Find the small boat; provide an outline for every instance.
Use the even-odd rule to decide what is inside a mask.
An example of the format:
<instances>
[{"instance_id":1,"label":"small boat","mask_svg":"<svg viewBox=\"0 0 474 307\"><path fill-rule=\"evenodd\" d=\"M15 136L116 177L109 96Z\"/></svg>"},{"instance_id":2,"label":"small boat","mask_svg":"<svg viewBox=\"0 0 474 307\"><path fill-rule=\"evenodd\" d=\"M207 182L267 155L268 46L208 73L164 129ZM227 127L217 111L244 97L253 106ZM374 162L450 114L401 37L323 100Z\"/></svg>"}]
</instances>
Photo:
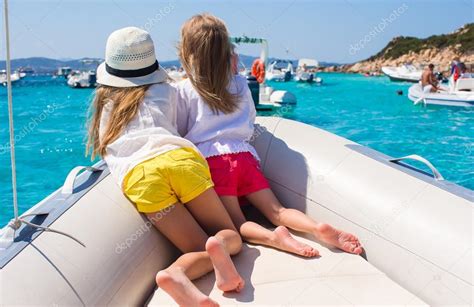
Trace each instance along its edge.
<instances>
[{"instance_id":1,"label":"small boat","mask_svg":"<svg viewBox=\"0 0 474 307\"><path fill-rule=\"evenodd\" d=\"M418 82L421 78L422 72L423 71L419 69L412 65L411 65L406 64L399 67L388 67L386 66L382 67L382 72L389 77L391 81L399 81L414 82Z\"/></svg>"},{"instance_id":2,"label":"small boat","mask_svg":"<svg viewBox=\"0 0 474 307\"><path fill-rule=\"evenodd\" d=\"M270 63L266 72L266 80L271 81L285 82L290 81L293 77L294 71L292 62L288 60L275 60Z\"/></svg>"},{"instance_id":3,"label":"small boat","mask_svg":"<svg viewBox=\"0 0 474 307\"><path fill-rule=\"evenodd\" d=\"M266 69L268 61L268 42L266 39L243 36L241 37L231 37L231 42L236 45L243 44L259 44L262 48L260 57L254 61L254 65L258 61L263 67L262 71L266 75L258 81L256 77L252 75L251 70L249 70L244 66L244 70L240 71L239 74L247 78L247 82L251 91L255 106L258 111L266 111L277 112L281 110L286 113L291 112L297 100L295 95L288 91L284 90L278 90L276 91L271 87L266 84L268 72Z\"/></svg>"},{"instance_id":4,"label":"small boat","mask_svg":"<svg viewBox=\"0 0 474 307\"><path fill-rule=\"evenodd\" d=\"M383 75L380 72L376 71L371 71L369 72L363 73L363 76L366 77L379 77Z\"/></svg>"},{"instance_id":5,"label":"small boat","mask_svg":"<svg viewBox=\"0 0 474 307\"><path fill-rule=\"evenodd\" d=\"M63 67L59 67L55 75L57 77L64 77L66 80L68 77L72 72L72 68L67 66Z\"/></svg>"},{"instance_id":6,"label":"small boat","mask_svg":"<svg viewBox=\"0 0 474 307\"><path fill-rule=\"evenodd\" d=\"M300 82L315 83L320 84L323 82L322 78L316 76L316 70L319 66L319 64L316 60L312 59L301 59L298 61L298 65L294 79L295 81Z\"/></svg>"},{"instance_id":7,"label":"small boat","mask_svg":"<svg viewBox=\"0 0 474 307\"><path fill-rule=\"evenodd\" d=\"M274 117L258 117L254 145L261 158L262 169L280 200L287 206L300 210L317 220L327 222L358 235L366 252L361 256L344 253L321 245L310 236L301 238L321 251L322 258L305 259L254 244L244 244L242 252L233 259L246 284L242 292L223 295L217 288L212 273L194 282L197 287L224 306L257 305L396 305L400 306L457 305L472 306L472 232L473 192L445 180L430 163L433 175L414 168L399 159L394 159L326 131L295 121ZM138 213L113 180L103 161L91 167L75 167L67 177L62 187L22 215L22 220L63 232L67 236L35 228L25 224L15 231L13 242L0 252L0 278L3 282L0 305L83 306L113 305L134 306L166 306L175 305L167 294L155 284L155 274L175 260L179 253L151 224L146 217ZM410 157L428 163L418 156Z\"/></svg>"},{"instance_id":8,"label":"small boat","mask_svg":"<svg viewBox=\"0 0 474 307\"><path fill-rule=\"evenodd\" d=\"M73 88L95 88L97 85L96 80L97 80L96 76L96 72L93 70L89 70L91 71L77 71L70 74L67 80L67 85Z\"/></svg>"},{"instance_id":9,"label":"small boat","mask_svg":"<svg viewBox=\"0 0 474 307\"><path fill-rule=\"evenodd\" d=\"M22 78L27 76L30 75L34 74L36 72L30 67L22 67L18 69L18 70L22 76Z\"/></svg>"},{"instance_id":10,"label":"small boat","mask_svg":"<svg viewBox=\"0 0 474 307\"><path fill-rule=\"evenodd\" d=\"M455 82L451 79L448 86L440 86L443 90L436 92L424 93L420 83L415 84L410 87L408 91L408 98L414 102L414 104L422 103L425 105L438 105L464 107L474 107L474 78L460 78Z\"/></svg>"},{"instance_id":11,"label":"small boat","mask_svg":"<svg viewBox=\"0 0 474 307\"><path fill-rule=\"evenodd\" d=\"M186 78L186 73L182 67L178 68L175 66L173 66L165 69L170 78L174 80L172 81L178 82Z\"/></svg>"},{"instance_id":12,"label":"small boat","mask_svg":"<svg viewBox=\"0 0 474 307\"><path fill-rule=\"evenodd\" d=\"M2 84L4 86L8 85L7 84L7 74L6 70L1 70L0 73L0 84ZM10 75L11 82L13 83L19 81L21 78L21 76L19 72L17 71Z\"/></svg>"}]
</instances>

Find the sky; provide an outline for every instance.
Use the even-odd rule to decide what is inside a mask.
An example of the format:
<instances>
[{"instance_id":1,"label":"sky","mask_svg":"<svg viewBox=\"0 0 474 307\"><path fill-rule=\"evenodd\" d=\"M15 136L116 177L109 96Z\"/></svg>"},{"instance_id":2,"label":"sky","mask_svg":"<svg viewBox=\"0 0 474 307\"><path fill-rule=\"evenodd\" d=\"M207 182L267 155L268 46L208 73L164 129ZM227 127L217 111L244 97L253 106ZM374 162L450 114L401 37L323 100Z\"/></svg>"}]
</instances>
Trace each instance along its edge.
<instances>
[{"instance_id":1,"label":"sky","mask_svg":"<svg viewBox=\"0 0 474 307\"><path fill-rule=\"evenodd\" d=\"M244 35L269 39L270 57L298 59L303 58L314 58L320 61L343 63L351 63L367 58L380 50L395 36L414 36L422 38L435 34L448 33L473 20L473 0L377 0L338 0L316 1L301 0L273 1L194 1L171 0L167 1L113 0L9 0L10 16L11 58L40 57L63 59L90 57L104 57L105 42L111 32L124 26L137 26L149 31L155 43L158 60L173 60L177 58L175 47L179 40L179 33L182 23L194 14L206 12L214 14L225 21L232 36ZM240 54L258 55L260 49L256 46L239 47ZM2 17L2 35L0 41L1 59L5 58L3 23Z\"/></svg>"}]
</instances>

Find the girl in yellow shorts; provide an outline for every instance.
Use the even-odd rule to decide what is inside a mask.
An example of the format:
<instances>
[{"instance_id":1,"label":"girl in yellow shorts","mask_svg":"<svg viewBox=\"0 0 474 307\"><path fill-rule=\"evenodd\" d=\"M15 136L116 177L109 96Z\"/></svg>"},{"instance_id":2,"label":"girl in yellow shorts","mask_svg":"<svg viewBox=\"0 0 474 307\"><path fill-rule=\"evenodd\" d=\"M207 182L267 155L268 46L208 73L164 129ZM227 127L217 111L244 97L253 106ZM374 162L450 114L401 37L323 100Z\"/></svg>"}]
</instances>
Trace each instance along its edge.
<instances>
[{"instance_id":1,"label":"girl in yellow shorts","mask_svg":"<svg viewBox=\"0 0 474 307\"><path fill-rule=\"evenodd\" d=\"M138 211L146 214L158 229L184 253L171 266L157 273L156 281L180 306L217 305L211 299L202 293L190 281L215 269L217 285L222 291L240 291L244 285L229 256L240 252L242 242L230 218L215 192L207 163L192 143L180 137L176 129L176 89L167 83L168 77L156 59L153 42L147 32L135 27L128 27L113 32L107 40L105 62L98 67L97 74L99 86L96 90L89 129L88 152L102 156L107 164L113 177L124 193L135 205Z\"/></svg>"}]
</instances>

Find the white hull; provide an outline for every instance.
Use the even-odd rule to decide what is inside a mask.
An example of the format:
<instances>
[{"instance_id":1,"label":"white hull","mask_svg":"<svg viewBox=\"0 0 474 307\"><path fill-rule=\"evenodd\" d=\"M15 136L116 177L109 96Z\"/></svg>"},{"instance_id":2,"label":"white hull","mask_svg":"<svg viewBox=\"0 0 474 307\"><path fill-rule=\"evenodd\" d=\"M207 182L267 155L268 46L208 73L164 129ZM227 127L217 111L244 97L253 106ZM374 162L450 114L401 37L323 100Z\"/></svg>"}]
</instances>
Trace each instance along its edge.
<instances>
[{"instance_id":1,"label":"white hull","mask_svg":"<svg viewBox=\"0 0 474 307\"><path fill-rule=\"evenodd\" d=\"M10 79L12 83L19 81L21 79L19 74L15 73L10 76ZM3 84L1 85L6 86L7 84L7 76L5 75L0 75L0 84Z\"/></svg>"},{"instance_id":2,"label":"white hull","mask_svg":"<svg viewBox=\"0 0 474 307\"><path fill-rule=\"evenodd\" d=\"M408 93L408 98L414 102L418 104L419 103L433 105L453 106L460 107L474 107L474 92L461 92L449 93L448 91L444 92L443 91L435 93L423 93L422 89L420 84L414 84L409 88Z\"/></svg>"},{"instance_id":3,"label":"white hull","mask_svg":"<svg viewBox=\"0 0 474 307\"><path fill-rule=\"evenodd\" d=\"M176 69L167 69L167 73L170 78L174 80L172 81L178 82L183 80L186 76L186 75L185 71L179 71Z\"/></svg>"},{"instance_id":4,"label":"white hull","mask_svg":"<svg viewBox=\"0 0 474 307\"><path fill-rule=\"evenodd\" d=\"M96 77L95 72L81 72L81 73L73 75L69 77L68 76L67 83L68 85L73 88L91 88L96 87Z\"/></svg>"},{"instance_id":5,"label":"white hull","mask_svg":"<svg viewBox=\"0 0 474 307\"><path fill-rule=\"evenodd\" d=\"M316 76L316 74L314 73L302 72L304 73L299 72L295 75L294 80L297 82L315 83L320 84L323 82L322 78Z\"/></svg>"},{"instance_id":6,"label":"white hull","mask_svg":"<svg viewBox=\"0 0 474 307\"><path fill-rule=\"evenodd\" d=\"M224 305L272 304L313 305L317 302L326 305L446 305L472 305L472 228L473 220L472 191L444 181L440 181L403 165L389 162L389 157L320 129L296 122L274 117L259 117L254 144L261 158L262 169L278 197L285 205L303 211L316 220L327 222L358 235L365 249L365 258L335 251L310 241L323 254L320 259L309 260L261 247L246 245L241 254L233 259L247 284L242 293L223 296L215 287L215 280L211 274L195 282L200 289ZM167 267L179 254L127 200L105 169L92 173L88 171L79 175L73 190L71 180L61 189L27 212L49 213L33 221L70 234L84 242L85 247L66 237L53 233L33 231L23 226L14 244L0 253L1 306L18 305L55 305L59 306L94 305L162 305L171 303L169 297L159 289L155 291L154 277L157 271Z\"/></svg>"},{"instance_id":7,"label":"white hull","mask_svg":"<svg viewBox=\"0 0 474 307\"><path fill-rule=\"evenodd\" d=\"M277 60L270 63L266 72L266 77L265 75L266 80L271 81L285 82L290 81L293 77L294 72L293 67L291 62L283 60ZM285 67L278 67L277 65L282 64L282 63L288 65Z\"/></svg>"},{"instance_id":8,"label":"white hull","mask_svg":"<svg viewBox=\"0 0 474 307\"><path fill-rule=\"evenodd\" d=\"M418 82L420 79L423 71L415 69L413 66L403 66L401 67L382 67L382 72L386 75L393 81L397 81Z\"/></svg>"},{"instance_id":9,"label":"white hull","mask_svg":"<svg viewBox=\"0 0 474 307\"><path fill-rule=\"evenodd\" d=\"M275 72L276 73L271 72L267 72L265 77L267 81L285 82L285 73Z\"/></svg>"}]
</instances>

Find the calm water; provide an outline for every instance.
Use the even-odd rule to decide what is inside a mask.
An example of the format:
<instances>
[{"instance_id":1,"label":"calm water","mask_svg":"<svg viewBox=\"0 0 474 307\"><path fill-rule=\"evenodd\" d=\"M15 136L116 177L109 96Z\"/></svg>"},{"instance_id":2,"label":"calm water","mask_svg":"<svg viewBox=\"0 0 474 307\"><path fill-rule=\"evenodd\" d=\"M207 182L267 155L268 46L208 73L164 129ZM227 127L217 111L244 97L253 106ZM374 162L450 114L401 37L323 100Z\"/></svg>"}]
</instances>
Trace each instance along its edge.
<instances>
[{"instance_id":1,"label":"calm water","mask_svg":"<svg viewBox=\"0 0 474 307\"><path fill-rule=\"evenodd\" d=\"M292 83L271 84L276 88L289 90L298 96L298 104L291 114L283 114L286 117L317 126L392 156L400 156L415 153L428 158L447 179L474 190L474 129L473 125L474 109L414 106L405 95L410 84L390 82L386 77L370 78L356 75L336 74L321 74L324 80L323 86ZM53 80L49 77L29 77L13 87L14 101L19 204L21 213L61 186L65 177L71 168L77 165L87 165L92 162L84 156L84 146L86 114L92 91L88 89L69 89L63 80ZM5 88L0 88L0 192L2 196L0 204L0 225L4 224L12 217L10 163L8 143L8 120ZM397 96L396 90L404 90L404 96Z\"/></svg>"}]
</instances>

